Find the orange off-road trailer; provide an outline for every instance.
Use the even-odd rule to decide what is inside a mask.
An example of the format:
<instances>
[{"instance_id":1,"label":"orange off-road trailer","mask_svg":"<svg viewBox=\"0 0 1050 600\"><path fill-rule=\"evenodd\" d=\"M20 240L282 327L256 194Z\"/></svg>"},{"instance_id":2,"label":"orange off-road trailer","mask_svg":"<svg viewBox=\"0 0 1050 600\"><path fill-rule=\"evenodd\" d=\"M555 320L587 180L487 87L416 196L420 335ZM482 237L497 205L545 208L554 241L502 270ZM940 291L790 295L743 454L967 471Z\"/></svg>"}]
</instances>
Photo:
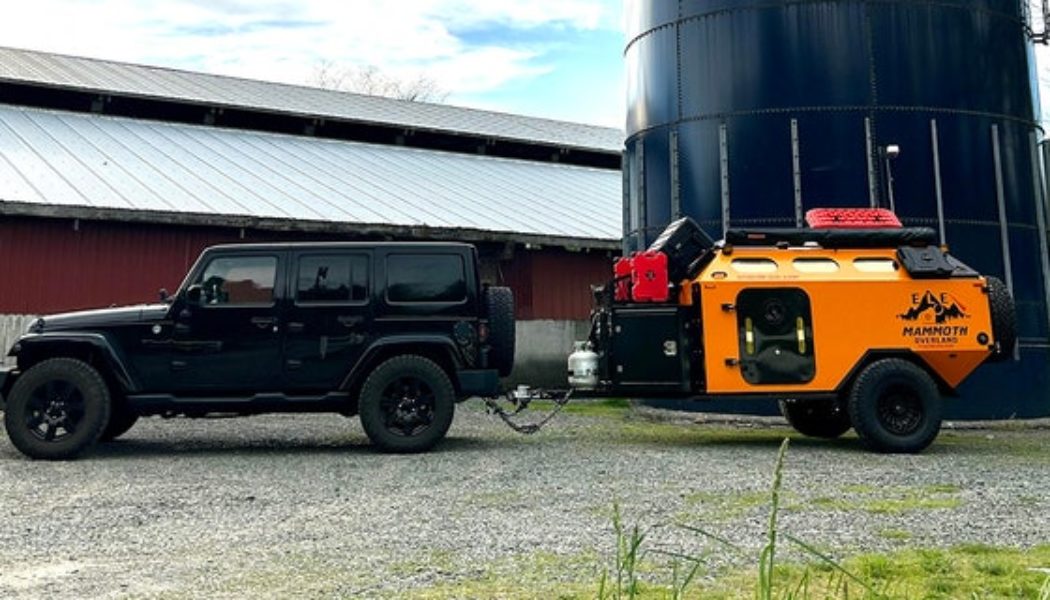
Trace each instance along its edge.
<instances>
[{"instance_id":1,"label":"orange off-road trailer","mask_svg":"<svg viewBox=\"0 0 1050 600\"><path fill-rule=\"evenodd\" d=\"M714 244L692 220L673 222L647 252L623 259L614 271L621 276L597 290L590 339L579 343L569 361L570 385L585 393L635 397L778 398L784 416L800 433L825 438L839 437L852 427L870 449L885 452L919 452L933 442L941 427L943 398L950 395L981 363L1011 358L1016 341L1014 304L1003 282L979 274L939 247L933 229L902 228L888 211L824 211L808 215L822 228L728 231L724 240Z\"/></svg>"}]
</instances>

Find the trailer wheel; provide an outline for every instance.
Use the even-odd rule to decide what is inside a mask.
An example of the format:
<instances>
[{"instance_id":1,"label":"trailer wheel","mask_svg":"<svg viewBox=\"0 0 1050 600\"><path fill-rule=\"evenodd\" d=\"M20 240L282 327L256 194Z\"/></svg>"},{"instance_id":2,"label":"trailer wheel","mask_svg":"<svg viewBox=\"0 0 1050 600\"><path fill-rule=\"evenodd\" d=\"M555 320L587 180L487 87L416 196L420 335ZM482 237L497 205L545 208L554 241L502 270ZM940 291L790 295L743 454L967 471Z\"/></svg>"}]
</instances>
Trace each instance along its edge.
<instances>
[{"instance_id":1,"label":"trailer wheel","mask_svg":"<svg viewBox=\"0 0 1050 600\"><path fill-rule=\"evenodd\" d=\"M791 426L797 431L806 436L829 439L834 439L839 437L851 428L851 423L847 412L840 402L833 400L811 400L807 401L789 400L780 400L779 405L782 414Z\"/></svg>"},{"instance_id":2,"label":"trailer wheel","mask_svg":"<svg viewBox=\"0 0 1050 600\"><path fill-rule=\"evenodd\" d=\"M447 374L438 364L424 357L415 355L401 355L389 359L378 366L367 378L360 392L359 409L362 426L372 443L385 452L414 453L428 450L445 436L452 422L454 413L455 391Z\"/></svg>"},{"instance_id":3,"label":"trailer wheel","mask_svg":"<svg viewBox=\"0 0 1050 600\"><path fill-rule=\"evenodd\" d=\"M918 453L930 445L939 433L942 421L942 400L936 384L927 372L913 363L900 359L883 359L868 365L857 377L848 400L848 412L854 428L862 441L870 450L886 453Z\"/></svg>"},{"instance_id":4,"label":"trailer wheel","mask_svg":"<svg viewBox=\"0 0 1050 600\"><path fill-rule=\"evenodd\" d=\"M50 460L63 460L77 457L96 443L110 418L110 393L101 375L87 363L71 358L55 358L41 362L27 370L15 383L9 395L4 416L6 430L13 445L24 454L32 458Z\"/></svg>"},{"instance_id":5,"label":"trailer wheel","mask_svg":"<svg viewBox=\"0 0 1050 600\"><path fill-rule=\"evenodd\" d=\"M1016 314L1015 305L1007 287L1000 279L993 277L986 277L994 340L997 346L996 350L988 360L995 362L1000 362L1012 359L1017 341Z\"/></svg>"},{"instance_id":6,"label":"trailer wheel","mask_svg":"<svg viewBox=\"0 0 1050 600\"><path fill-rule=\"evenodd\" d=\"M513 369L515 356L515 313L513 293L509 287L488 287L485 291L484 300L488 318L489 332L489 365L498 370L500 377L508 377Z\"/></svg>"}]
</instances>

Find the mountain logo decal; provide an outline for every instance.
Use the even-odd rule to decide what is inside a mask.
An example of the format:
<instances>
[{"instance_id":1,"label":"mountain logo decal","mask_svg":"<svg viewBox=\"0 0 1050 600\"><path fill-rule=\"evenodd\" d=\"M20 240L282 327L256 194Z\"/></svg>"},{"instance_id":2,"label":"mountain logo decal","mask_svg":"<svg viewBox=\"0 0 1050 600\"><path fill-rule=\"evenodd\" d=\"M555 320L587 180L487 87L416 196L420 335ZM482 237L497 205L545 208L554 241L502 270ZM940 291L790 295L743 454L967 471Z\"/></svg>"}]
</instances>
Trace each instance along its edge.
<instances>
[{"instance_id":1,"label":"mountain logo decal","mask_svg":"<svg viewBox=\"0 0 1050 600\"><path fill-rule=\"evenodd\" d=\"M969 327L965 324L956 323L970 318L965 306L952 295L945 292L939 293L928 291L911 295L911 306L897 317L907 322L902 328L902 336L909 339L918 346L947 348L956 346L969 336Z\"/></svg>"},{"instance_id":2,"label":"mountain logo decal","mask_svg":"<svg viewBox=\"0 0 1050 600\"><path fill-rule=\"evenodd\" d=\"M955 320L970 318L964 306L949 293L934 294L931 290L921 294L912 294L911 301L912 305L908 310L898 316L903 320L942 324Z\"/></svg>"}]
</instances>

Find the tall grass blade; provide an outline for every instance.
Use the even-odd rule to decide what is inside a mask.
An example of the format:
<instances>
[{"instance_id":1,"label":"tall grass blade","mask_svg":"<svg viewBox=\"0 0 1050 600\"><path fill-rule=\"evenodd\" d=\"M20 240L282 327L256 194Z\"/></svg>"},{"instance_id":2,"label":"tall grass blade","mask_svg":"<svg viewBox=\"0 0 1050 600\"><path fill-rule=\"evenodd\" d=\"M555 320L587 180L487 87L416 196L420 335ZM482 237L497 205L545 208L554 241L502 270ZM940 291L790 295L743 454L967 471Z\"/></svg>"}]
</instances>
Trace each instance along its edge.
<instances>
[{"instance_id":1,"label":"tall grass blade","mask_svg":"<svg viewBox=\"0 0 1050 600\"><path fill-rule=\"evenodd\" d=\"M786 437L781 445L774 470L773 482L771 494L771 505L769 522L767 530L767 544L763 549L760 556L759 573L759 582L758 595L761 600L772 600L772 596L777 539L777 522L784 464L790 440Z\"/></svg>"},{"instance_id":2,"label":"tall grass blade","mask_svg":"<svg viewBox=\"0 0 1050 600\"><path fill-rule=\"evenodd\" d=\"M696 526L691 526L683 524L678 524L678 527L694 533L697 533L722 544L741 554L745 554L746 550L742 547L733 543L725 538Z\"/></svg>"},{"instance_id":3,"label":"tall grass blade","mask_svg":"<svg viewBox=\"0 0 1050 600\"><path fill-rule=\"evenodd\" d=\"M876 594L875 590L866 582L862 579L843 567L833 559L805 542L789 534L784 533L784 537L790 542L797 545L810 554L816 557L829 566L856 583L872 594Z\"/></svg>"}]
</instances>

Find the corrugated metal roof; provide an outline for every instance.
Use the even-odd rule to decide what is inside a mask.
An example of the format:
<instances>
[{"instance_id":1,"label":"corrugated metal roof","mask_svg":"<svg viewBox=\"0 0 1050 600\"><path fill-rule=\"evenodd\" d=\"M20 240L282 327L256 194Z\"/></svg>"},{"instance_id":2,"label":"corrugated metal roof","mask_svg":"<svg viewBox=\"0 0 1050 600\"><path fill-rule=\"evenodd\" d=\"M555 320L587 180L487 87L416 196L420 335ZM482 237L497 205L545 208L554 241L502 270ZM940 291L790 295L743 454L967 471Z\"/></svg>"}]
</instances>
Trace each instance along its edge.
<instances>
[{"instance_id":1,"label":"corrugated metal roof","mask_svg":"<svg viewBox=\"0 0 1050 600\"><path fill-rule=\"evenodd\" d=\"M496 139L513 140L616 153L622 150L624 133L617 129L464 108L446 105L406 101L306 87L70 56L0 47L0 80L88 91L98 93L147 98L315 117L381 124L470 135Z\"/></svg>"},{"instance_id":2,"label":"corrugated metal roof","mask_svg":"<svg viewBox=\"0 0 1050 600\"><path fill-rule=\"evenodd\" d=\"M262 219L477 230L567 238L609 240L621 237L621 174L609 170L275 134L36 109L0 106L0 202L56 207L76 207L180 215L241 216Z\"/></svg>"}]
</instances>

